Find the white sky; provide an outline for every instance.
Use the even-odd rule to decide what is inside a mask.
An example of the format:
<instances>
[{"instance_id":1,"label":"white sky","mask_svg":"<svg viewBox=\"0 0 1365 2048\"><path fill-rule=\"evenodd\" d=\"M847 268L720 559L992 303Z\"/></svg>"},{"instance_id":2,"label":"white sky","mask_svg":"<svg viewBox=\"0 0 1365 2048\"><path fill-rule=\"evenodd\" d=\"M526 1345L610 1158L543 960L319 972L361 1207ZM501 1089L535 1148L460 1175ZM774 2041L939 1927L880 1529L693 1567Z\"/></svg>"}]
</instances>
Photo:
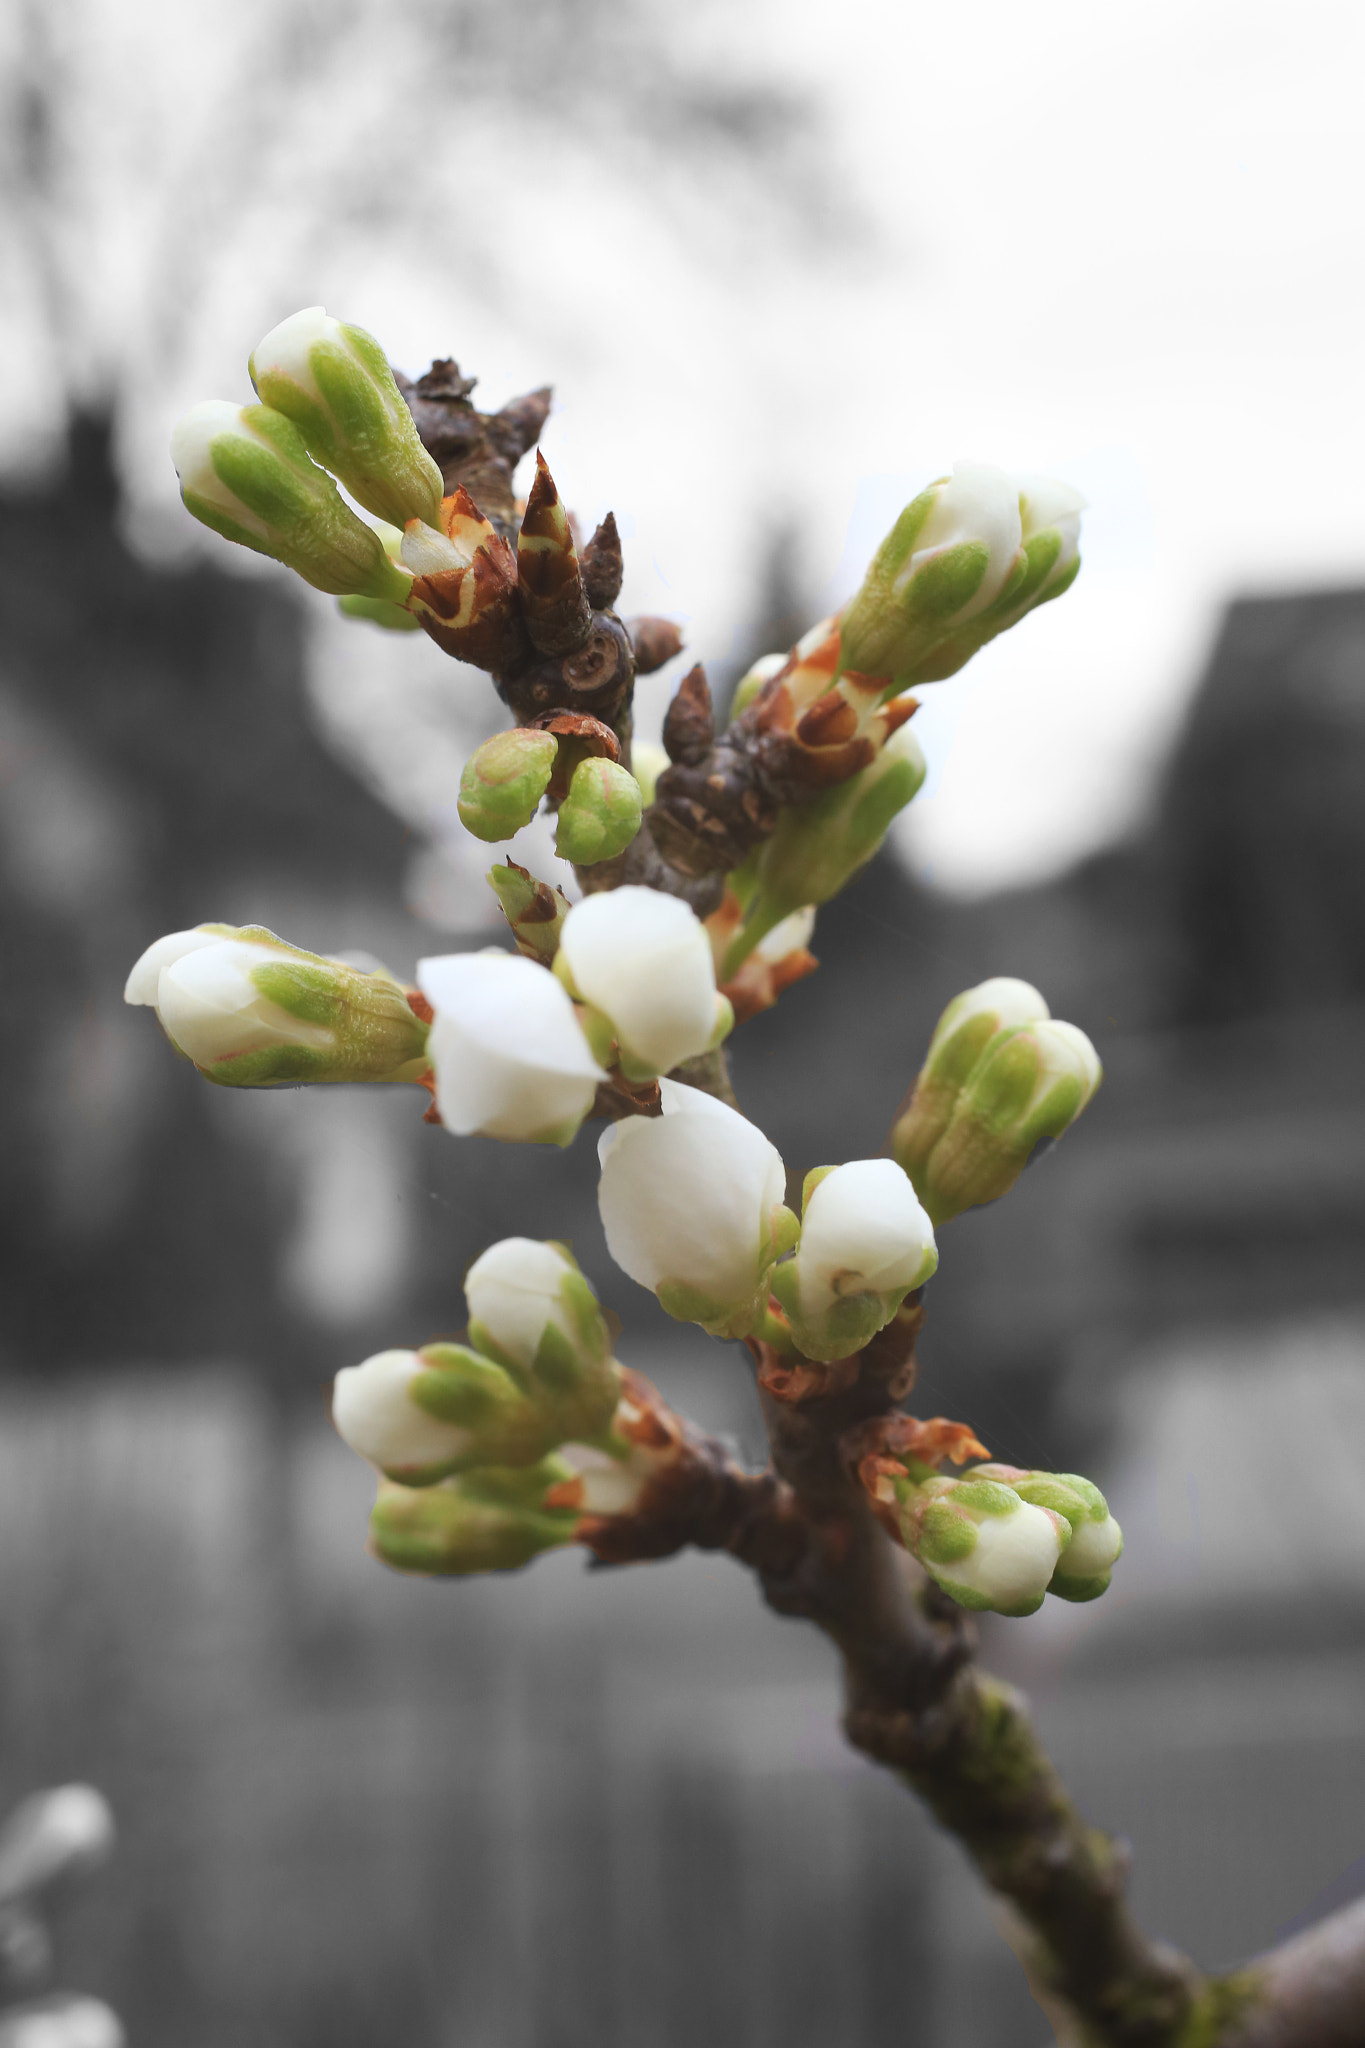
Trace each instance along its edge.
<instances>
[{"instance_id":1,"label":"white sky","mask_svg":"<svg viewBox=\"0 0 1365 2048\"><path fill-rule=\"evenodd\" d=\"M933 776L901 830L914 862L946 887L973 889L1049 872L1133 822L1198 671L1221 601L1234 591L1358 580L1365 568L1365 420L1360 406L1363 9L1323 0L1287 9L1246 0L1056 0L1044 11L988 0L970 6L752 2L673 13L679 43L738 70L807 82L824 112L807 164L851 209L847 242L811 250L740 186L730 207L690 168L638 158L612 180L594 132L558 134L548 163L503 111L450 132L413 82L400 117L384 112L369 236L279 235L267 207L287 184L287 165L258 203L256 237L225 238L203 312L177 373L133 407L126 441L142 533L161 546L176 507L164 440L174 414L199 395L248 396L243 359L266 325L314 299L372 328L409 367L449 350L481 375L485 403L551 377L559 393L545 448L568 499L589 518L613 503L630 538L627 605L685 617L693 653L725 656L753 610L751 550L767 519L795 519L813 614L844 595L900 502L961 455L1070 478L1090 497L1076 589L927 694L920 725ZM195 63L180 35L142 51L167 67L168 118L193 125ZM125 70L165 13L144 0L107 9ZM341 120L378 89L371 76L331 79L322 119ZM17 343L1 332L13 364L1 433L20 448L33 404L15 405ZM205 31L221 37L242 13L204 8ZM545 207L545 177L570 198L568 222ZM375 69L407 57L376 42ZM305 170L319 144L300 132Z\"/></svg>"}]
</instances>

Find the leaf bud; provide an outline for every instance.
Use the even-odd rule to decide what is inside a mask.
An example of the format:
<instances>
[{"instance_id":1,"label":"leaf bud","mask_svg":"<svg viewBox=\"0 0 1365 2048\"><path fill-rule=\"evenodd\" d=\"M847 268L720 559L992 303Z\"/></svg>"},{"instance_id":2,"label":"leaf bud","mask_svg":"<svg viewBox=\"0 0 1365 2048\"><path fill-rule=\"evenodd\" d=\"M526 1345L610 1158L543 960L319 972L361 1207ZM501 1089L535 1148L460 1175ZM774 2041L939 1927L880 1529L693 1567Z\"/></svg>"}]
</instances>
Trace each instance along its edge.
<instances>
[{"instance_id":1,"label":"leaf bud","mask_svg":"<svg viewBox=\"0 0 1365 2048\"><path fill-rule=\"evenodd\" d=\"M292 946L262 927L207 925L154 941L135 964L124 989L127 1003L152 1007L171 1042L209 1079L224 1085L258 1087L307 1083L416 1081L426 1072L426 1027L413 1012L403 987L383 968L370 972Z\"/></svg>"},{"instance_id":2,"label":"leaf bud","mask_svg":"<svg viewBox=\"0 0 1365 2048\"><path fill-rule=\"evenodd\" d=\"M213 399L196 404L177 421L170 443L185 506L193 516L227 539L283 562L316 589L338 596L355 595L402 605L411 591L411 577L389 559L379 536L346 505L330 476L311 461L299 431L283 414L264 405L239 406Z\"/></svg>"},{"instance_id":3,"label":"leaf bud","mask_svg":"<svg viewBox=\"0 0 1365 2048\"><path fill-rule=\"evenodd\" d=\"M275 326L258 345L247 364L251 380L262 401L294 422L314 458L340 480L352 497L368 511L400 528L413 517L435 526L444 489L441 471L424 446L380 344L364 329L338 321L319 306L302 309Z\"/></svg>"}]
</instances>

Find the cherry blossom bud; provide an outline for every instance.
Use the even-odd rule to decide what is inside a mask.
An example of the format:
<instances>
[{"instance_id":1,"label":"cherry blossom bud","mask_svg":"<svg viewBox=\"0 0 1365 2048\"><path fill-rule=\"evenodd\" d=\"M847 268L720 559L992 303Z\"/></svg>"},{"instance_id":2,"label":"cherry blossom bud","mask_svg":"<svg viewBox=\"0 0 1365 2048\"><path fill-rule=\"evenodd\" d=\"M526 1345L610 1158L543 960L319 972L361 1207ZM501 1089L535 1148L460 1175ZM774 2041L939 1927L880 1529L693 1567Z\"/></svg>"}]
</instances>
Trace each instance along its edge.
<instances>
[{"instance_id":1,"label":"cherry blossom bud","mask_svg":"<svg viewBox=\"0 0 1365 2048\"><path fill-rule=\"evenodd\" d=\"M713 1048L727 1034L734 1017L729 1005L716 991L713 956L706 929L688 904L676 897L646 887L628 886L591 895L571 908L562 929L555 969L576 995L605 1017L619 1046L621 1069L631 1081L649 1079Z\"/></svg>"},{"instance_id":2,"label":"cherry blossom bud","mask_svg":"<svg viewBox=\"0 0 1365 2048\"><path fill-rule=\"evenodd\" d=\"M800 1241L793 1258L774 1268L770 1286L785 1311L798 1349L808 1358L827 1362L854 1354L894 1316L908 1292L926 1282L938 1263L932 1228L904 1174L892 1159L855 1161L808 1175Z\"/></svg>"},{"instance_id":3,"label":"cherry blossom bud","mask_svg":"<svg viewBox=\"0 0 1365 2048\"><path fill-rule=\"evenodd\" d=\"M332 1407L334 1425L346 1444L388 1476L410 1487L423 1487L472 1465L494 1463L516 1465L537 1462L555 1442L539 1414L501 1367L460 1346L433 1344L418 1351L388 1350L336 1374Z\"/></svg>"},{"instance_id":4,"label":"cherry blossom bud","mask_svg":"<svg viewBox=\"0 0 1365 2048\"><path fill-rule=\"evenodd\" d=\"M917 684L942 679L956 673L980 647L1040 605L1062 595L1074 581L1080 566L1078 551L1080 518L1086 500L1071 487L1051 479L1020 479L1021 548L1010 577L993 603L948 635L914 671Z\"/></svg>"},{"instance_id":5,"label":"cherry blossom bud","mask_svg":"<svg viewBox=\"0 0 1365 2048\"><path fill-rule=\"evenodd\" d=\"M1048 1019L995 1035L962 1085L948 1123L916 1179L916 1191L936 1226L970 1207L995 1200L1011 1188L1038 1147L1059 1139L1092 1098L1103 1073L1090 1040L1074 1025Z\"/></svg>"},{"instance_id":6,"label":"cherry blossom bud","mask_svg":"<svg viewBox=\"0 0 1365 2048\"><path fill-rule=\"evenodd\" d=\"M444 489L441 471L423 445L379 343L363 329L339 322L318 305L289 316L266 335L249 359L249 374L262 401L294 422L315 459L340 479L352 497L369 511L401 528L413 517L435 526Z\"/></svg>"},{"instance_id":7,"label":"cherry blossom bud","mask_svg":"<svg viewBox=\"0 0 1365 2048\"><path fill-rule=\"evenodd\" d=\"M946 635L987 609L1005 588L1020 555L1022 535L1018 481L989 465L962 463L949 478L938 479L907 506L877 552L861 586L841 619L841 660L846 669L896 677L897 688L909 685Z\"/></svg>"},{"instance_id":8,"label":"cherry blossom bud","mask_svg":"<svg viewBox=\"0 0 1365 2048\"><path fill-rule=\"evenodd\" d=\"M1048 1006L1039 992L1029 984L1007 977L992 978L954 997L940 1016L909 1107L899 1119L892 1135L891 1152L919 1189L927 1161L947 1127L963 1085L996 1035L1049 1018Z\"/></svg>"},{"instance_id":9,"label":"cherry blossom bud","mask_svg":"<svg viewBox=\"0 0 1365 2048\"><path fill-rule=\"evenodd\" d=\"M547 1492L573 1477L573 1469L559 1456L551 1456L523 1468L480 1467L420 1490L383 1480L370 1519L370 1550L393 1569L422 1574L452 1576L520 1569L540 1552L574 1541L578 1511L546 1506Z\"/></svg>"},{"instance_id":10,"label":"cherry blossom bud","mask_svg":"<svg viewBox=\"0 0 1365 2048\"><path fill-rule=\"evenodd\" d=\"M179 419L172 434L171 451L187 511L225 538L281 561L315 588L336 595L353 594L403 605L411 591L411 577L388 557L379 535L346 506L331 478L311 460L297 428L281 413L263 404L241 407L211 399L195 405Z\"/></svg>"},{"instance_id":11,"label":"cherry blossom bud","mask_svg":"<svg viewBox=\"0 0 1365 2048\"><path fill-rule=\"evenodd\" d=\"M907 726L900 727L868 766L809 802L783 808L774 832L760 847L748 872L744 922L726 953L723 972L726 979L735 974L758 941L797 910L829 902L879 849L893 818L911 801L923 783L928 768L918 740Z\"/></svg>"},{"instance_id":12,"label":"cherry blossom bud","mask_svg":"<svg viewBox=\"0 0 1365 2048\"><path fill-rule=\"evenodd\" d=\"M703 1324L713 1335L740 1336L753 1329L764 1308L773 1262L794 1243L799 1225L784 1203L785 1172L780 1156L764 1135L737 1112L704 1092L665 1079L660 1085L663 1114L659 1118L629 1117L611 1127L600 1140L599 1207L611 1256L634 1281L653 1290L670 1316Z\"/></svg>"},{"instance_id":13,"label":"cherry blossom bud","mask_svg":"<svg viewBox=\"0 0 1365 2048\"><path fill-rule=\"evenodd\" d=\"M530 823L551 780L559 742L548 732L516 727L495 735L476 749L463 768L457 807L460 820L467 830L485 843L507 840Z\"/></svg>"},{"instance_id":14,"label":"cherry blossom bud","mask_svg":"<svg viewBox=\"0 0 1365 2048\"><path fill-rule=\"evenodd\" d=\"M612 1355L610 1334L593 1289L566 1249L559 1244L515 1237L496 1242L477 1259L466 1274L465 1290L470 1316L470 1342L514 1372L563 1389L576 1388L586 1376L599 1376ZM610 1380L612 1403L617 1397L614 1378Z\"/></svg>"},{"instance_id":15,"label":"cherry blossom bud","mask_svg":"<svg viewBox=\"0 0 1365 2048\"><path fill-rule=\"evenodd\" d=\"M508 1140L568 1145L592 1106L597 1085L606 1075L593 1056L564 987L549 970L524 957L490 950L425 959L418 963L417 983L435 1011L427 1049L434 1073L436 1106L446 1127L461 1136L476 1132Z\"/></svg>"},{"instance_id":16,"label":"cherry blossom bud","mask_svg":"<svg viewBox=\"0 0 1365 2048\"><path fill-rule=\"evenodd\" d=\"M591 756L580 761L573 772L568 792L559 808L555 847L559 856L581 867L617 857L632 842L640 828L643 812L642 792L632 773L619 763L602 756Z\"/></svg>"},{"instance_id":17,"label":"cherry blossom bud","mask_svg":"<svg viewBox=\"0 0 1365 2048\"><path fill-rule=\"evenodd\" d=\"M1109 1586L1113 1567L1123 1551L1122 1533L1099 1489L1082 1476L991 1465L975 1467L973 1477L1001 1478L1026 1501L1062 1516L1070 1526L1071 1537L1059 1560L1047 1590L1074 1603L1098 1598Z\"/></svg>"},{"instance_id":18,"label":"cherry blossom bud","mask_svg":"<svg viewBox=\"0 0 1365 2048\"><path fill-rule=\"evenodd\" d=\"M1016 1616L1031 1614L1039 1607L1072 1531L1063 1515L1024 1501L1010 1485L972 1475L962 1479L935 1477L918 1486L896 1489L901 1496L899 1520L904 1541L937 1584L962 1607Z\"/></svg>"},{"instance_id":19,"label":"cherry blossom bud","mask_svg":"<svg viewBox=\"0 0 1365 2048\"><path fill-rule=\"evenodd\" d=\"M427 1070L426 1027L414 1013L400 984L383 969L369 972L293 947L262 927L205 926L161 938L143 952L124 988L127 1003L154 1007L168 1038L210 1080L230 1086L269 1086L335 1082L416 1080Z\"/></svg>"},{"instance_id":20,"label":"cherry blossom bud","mask_svg":"<svg viewBox=\"0 0 1365 2048\"><path fill-rule=\"evenodd\" d=\"M0 1830L0 1906L68 1880L84 1876L105 1862L114 1847L115 1829L112 1812L103 1794L89 1784L73 1783L31 1794L8 1816Z\"/></svg>"},{"instance_id":21,"label":"cherry blossom bud","mask_svg":"<svg viewBox=\"0 0 1365 2048\"><path fill-rule=\"evenodd\" d=\"M59 1995L0 2014L0 2048L125 2048L126 2034L114 2011L100 2000L77 1996Z\"/></svg>"}]
</instances>

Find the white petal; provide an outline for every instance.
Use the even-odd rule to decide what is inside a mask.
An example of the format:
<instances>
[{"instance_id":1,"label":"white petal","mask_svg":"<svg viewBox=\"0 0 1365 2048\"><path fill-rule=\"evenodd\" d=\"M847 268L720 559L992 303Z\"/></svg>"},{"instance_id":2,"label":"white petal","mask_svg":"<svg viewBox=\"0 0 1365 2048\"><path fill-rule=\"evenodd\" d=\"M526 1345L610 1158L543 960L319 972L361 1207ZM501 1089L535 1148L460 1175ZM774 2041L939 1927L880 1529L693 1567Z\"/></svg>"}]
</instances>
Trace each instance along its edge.
<instances>
[{"instance_id":1,"label":"white petal","mask_svg":"<svg viewBox=\"0 0 1365 2048\"><path fill-rule=\"evenodd\" d=\"M1059 480L1036 477L1019 478L1023 532L1025 539L1046 528L1055 527L1061 533L1063 544L1057 567L1071 559L1078 550L1081 516L1087 502L1081 493Z\"/></svg>"},{"instance_id":2,"label":"white petal","mask_svg":"<svg viewBox=\"0 0 1365 2048\"><path fill-rule=\"evenodd\" d=\"M662 1073L707 1049L716 1024L714 964L707 932L690 907L679 898L645 887L631 885L589 895L568 913L559 941L581 996L611 1018L626 1049Z\"/></svg>"},{"instance_id":3,"label":"white petal","mask_svg":"<svg viewBox=\"0 0 1365 2048\"><path fill-rule=\"evenodd\" d=\"M429 958L418 963L417 982L436 1012L427 1047L436 1077L436 1104L447 1127L461 1135L476 1132L514 1140L529 1140L586 1114L604 1072L592 1056L563 985L538 963L496 951Z\"/></svg>"},{"instance_id":4,"label":"white petal","mask_svg":"<svg viewBox=\"0 0 1365 2048\"><path fill-rule=\"evenodd\" d=\"M780 1156L763 1134L735 1111L701 1091L665 1081L664 1115L658 1119L629 1117L616 1126L614 1144L607 1150L599 1190L599 1204L610 1255L636 1282L654 1289L664 1280L683 1282L718 1302L740 1304L758 1285L760 1243L772 1208L784 1198L785 1173Z\"/></svg>"},{"instance_id":5,"label":"white petal","mask_svg":"<svg viewBox=\"0 0 1365 2048\"><path fill-rule=\"evenodd\" d=\"M200 928L169 934L156 941L146 949L132 969L125 985L124 999L127 1004L156 1006L161 971L192 951L223 943L224 934Z\"/></svg>"},{"instance_id":6,"label":"white petal","mask_svg":"<svg viewBox=\"0 0 1365 2048\"><path fill-rule=\"evenodd\" d=\"M1073 1526L1072 1538L1062 1556L1062 1572L1065 1577L1094 1577L1110 1569L1122 1552L1122 1538L1119 1526L1111 1514L1097 1521L1086 1519Z\"/></svg>"},{"instance_id":7,"label":"white petal","mask_svg":"<svg viewBox=\"0 0 1365 2048\"><path fill-rule=\"evenodd\" d=\"M1084 1091L1084 1101L1088 1101L1102 1079L1102 1069L1092 1043L1078 1027L1060 1020L1049 1020L1034 1027L1034 1036L1043 1056L1043 1072L1040 1078L1040 1087L1046 1087L1059 1078L1073 1074L1081 1081Z\"/></svg>"},{"instance_id":8,"label":"white petal","mask_svg":"<svg viewBox=\"0 0 1365 2048\"><path fill-rule=\"evenodd\" d=\"M944 1578L980 1591L1000 1605L1023 1605L1044 1592L1061 1554L1061 1537L1049 1513L1021 1500L1019 1507L1005 1515L983 1515L977 1527L977 1544L969 1557L940 1568Z\"/></svg>"},{"instance_id":9,"label":"white petal","mask_svg":"<svg viewBox=\"0 0 1365 2048\"><path fill-rule=\"evenodd\" d=\"M756 956L768 964L778 964L790 954L807 947L814 930L816 919L815 907L807 907L793 912L772 929L759 943L755 950ZM884 747L883 755L890 749Z\"/></svg>"},{"instance_id":10,"label":"white petal","mask_svg":"<svg viewBox=\"0 0 1365 2048\"><path fill-rule=\"evenodd\" d=\"M935 503L917 537L914 553L896 581L903 585L930 556L969 540L985 540L990 552L986 576L959 616L965 619L986 607L1001 590L1019 548L1022 534L1017 480L995 466L959 461L951 477L942 484Z\"/></svg>"},{"instance_id":11,"label":"white petal","mask_svg":"<svg viewBox=\"0 0 1365 2048\"><path fill-rule=\"evenodd\" d=\"M435 575L454 570L464 570L469 566L474 550L461 547L443 533L414 518L405 528L400 550L403 563L414 575Z\"/></svg>"},{"instance_id":12,"label":"white petal","mask_svg":"<svg viewBox=\"0 0 1365 2048\"><path fill-rule=\"evenodd\" d=\"M837 1168L818 1184L807 1203L797 1260L803 1310L814 1316L828 1307L828 1289L838 1281L838 1293L861 1291L852 1276L859 1276L869 1291L886 1294L913 1285L934 1242L932 1227L905 1173L889 1158L851 1162Z\"/></svg>"},{"instance_id":13,"label":"white petal","mask_svg":"<svg viewBox=\"0 0 1365 2048\"><path fill-rule=\"evenodd\" d=\"M335 1376L332 1417L339 1434L351 1448L383 1470L416 1472L462 1454L471 1441L470 1432L428 1414L409 1397L412 1383L424 1370L421 1359L413 1351L389 1350L373 1356L360 1365L344 1368Z\"/></svg>"}]
</instances>

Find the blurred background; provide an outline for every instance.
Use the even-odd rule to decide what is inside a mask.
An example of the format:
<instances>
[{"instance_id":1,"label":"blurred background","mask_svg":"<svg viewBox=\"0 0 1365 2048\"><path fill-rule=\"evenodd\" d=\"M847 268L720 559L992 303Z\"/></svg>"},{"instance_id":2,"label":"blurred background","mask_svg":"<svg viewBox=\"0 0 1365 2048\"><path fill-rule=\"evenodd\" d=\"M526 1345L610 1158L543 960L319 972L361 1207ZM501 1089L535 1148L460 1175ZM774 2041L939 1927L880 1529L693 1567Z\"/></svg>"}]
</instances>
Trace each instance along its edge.
<instances>
[{"instance_id":1,"label":"blurred background","mask_svg":"<svg viewBox=\"0 0 1365 2048\"><path fill-rule=\"evenodd\" d=\"M362 1553L370 1482L325 1420L335 1368L460 1326L465 1266L500 1234L566 1236L625 1325L621 1352L699 1420L761 1455L744 1354L672 1324L605 1259L589 1141L553 1157L425 1129L414 1092L211 1090L120 999L128 967L152 937L199 921L262 922L310 949L366 948L403 974L420 954L487 942L494 904L453 808L461 760L501 719L489 685L417 636L386 636L192 525L165 452L173 418L200 396L248 397L247 352L278 318L314 301L371 329L408 373L453 353L488 406L554 381L546 457L584 521L614 507L627 544L625 609L675 616L719 689L845 597L899 504L961 455L1067 477L1090 497L1078 588L929 692L918 722L932 775L886 851L818 922L819 970L734 1041L739 1100L797 1167L876 1151L944 1002L987 974L1022 974L1097 1041L1108 1077L1082 1128L1003 1203L953 1223L931 1293L916 1411L967 1417L999 1458L1091 1473L1108 1491L1129 1546L1106 1600L987 1629L987 1659L1029 1688L1060 1764L1093 1819L1133 1841L1138 1912L1214 1968L1365 1890L1365 1078L1365 430L1358 390L1361 14L1345 4L1055 4L1044 17L1015 8L579 0L398 10L371 0L246 0L174 11L152 0L7 0L0 259L0 911L5 947L0 1376L0 1797L68 1777L96 1781L121 1816L121 1857L67 1927L63 1979L117 2005L138 2048L577 2048L581 2045L1042 2048L1048 2031L968 1869L897 1788L839 1746L837 1673L822 1641L763 1612L742 1573L714 1558L590 1575L575 1552L505 1580L430 1585L389 1576ZM682 665L640 685L640 725L655 729Z\"/></svg>"}]
</instances>

